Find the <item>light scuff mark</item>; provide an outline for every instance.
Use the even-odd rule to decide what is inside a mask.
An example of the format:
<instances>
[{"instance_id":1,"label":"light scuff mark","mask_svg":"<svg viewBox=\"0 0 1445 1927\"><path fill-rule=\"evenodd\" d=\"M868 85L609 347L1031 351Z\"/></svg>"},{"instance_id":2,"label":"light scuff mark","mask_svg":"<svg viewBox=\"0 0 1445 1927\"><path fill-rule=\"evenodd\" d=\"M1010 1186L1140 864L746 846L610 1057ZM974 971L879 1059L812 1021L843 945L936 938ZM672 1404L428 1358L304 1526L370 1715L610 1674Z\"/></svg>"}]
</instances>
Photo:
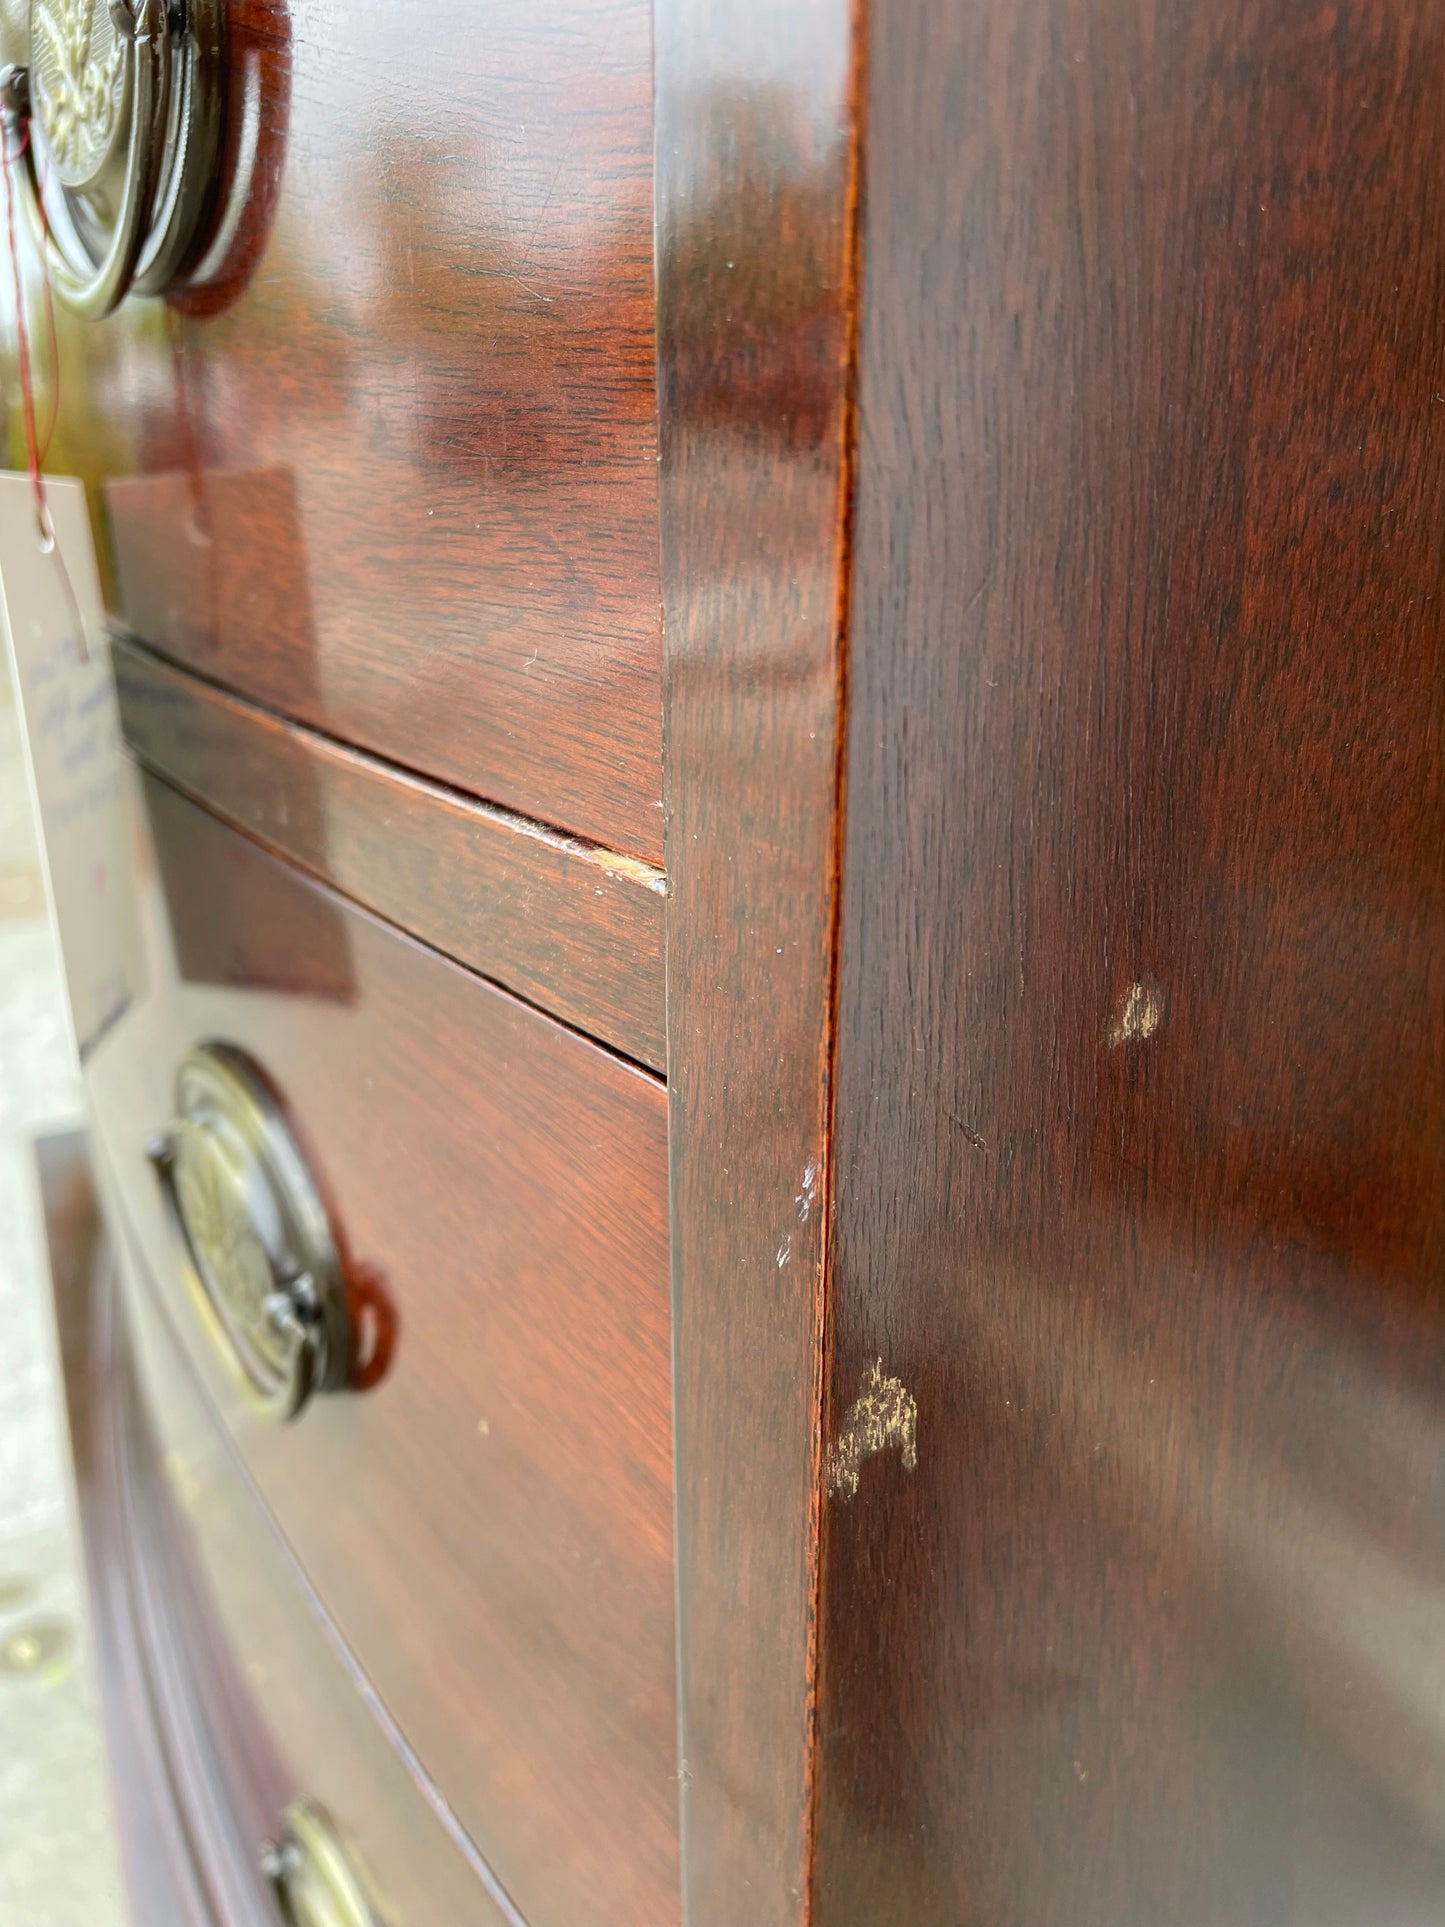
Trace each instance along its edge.
<instances>
[{"instance_id":1,"label":"light scuff mark","mask_svg":"<svg viewBox=\"0 0 1445 1927\"><path fill-rule=\"evenodd\" d=\"M1130 984L1120 1002L1109 1030L1108 1039L1111 1049L1126 1043L1146 1040L1158 1030L1163 1014L1163 997L1159 986L1151 979L1145 978Z\"/></svg>"},{"instance_id":2,"label":"light scuff mark","mask_svg":"<svg viewBox=\"0 0 1445 1927\"><path fill-rule=\"evenodd\" d=\"M801 1190L794 1199L795 1210L800 1223L806 1223L810 1216L817 1197L820 1169L817 1160L810 1160L804 1171Z\"/></svg>"},{"instance_id":3,"label":"light scuff mark","mask_svg":"<svg viewBox=\"0 0 1445 1927\"><path fill-rule=\"evenodd\" d=\"M827 1452L827 1482L830 1495L848 1501L858 1494L862 1460L897 1447L904 1468L912 1473L917 1467L917 1401L898 1378L885 1375L881 1358L877 1359L866 1376L861 1391L848 1410L839 1439Z\"/></svg>"}]
</instances>

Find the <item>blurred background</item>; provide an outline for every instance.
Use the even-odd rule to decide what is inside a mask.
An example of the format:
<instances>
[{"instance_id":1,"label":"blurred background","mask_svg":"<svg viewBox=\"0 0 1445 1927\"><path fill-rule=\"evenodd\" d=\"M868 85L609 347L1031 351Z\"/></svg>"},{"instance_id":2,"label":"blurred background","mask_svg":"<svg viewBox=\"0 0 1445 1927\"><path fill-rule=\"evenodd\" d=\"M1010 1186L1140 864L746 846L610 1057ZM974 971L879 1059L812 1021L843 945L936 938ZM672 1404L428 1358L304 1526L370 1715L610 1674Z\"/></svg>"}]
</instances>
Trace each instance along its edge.
<instances>
[{"instance_id":1,"label":"blurred background","mask_svg":"<svg viewBox=\"0 0 1445 1927\"><path fill-rule=\"evenodd\" d=\"M80 1082L72 1061L57 957L49 927L24 769L19 719L4 655L0 650L0 1922L5 1927L122 1927L126 1920L90 1643L34 1145L36 1137L75 1128L83 1118Z\"/></svg>"}]
</instances>

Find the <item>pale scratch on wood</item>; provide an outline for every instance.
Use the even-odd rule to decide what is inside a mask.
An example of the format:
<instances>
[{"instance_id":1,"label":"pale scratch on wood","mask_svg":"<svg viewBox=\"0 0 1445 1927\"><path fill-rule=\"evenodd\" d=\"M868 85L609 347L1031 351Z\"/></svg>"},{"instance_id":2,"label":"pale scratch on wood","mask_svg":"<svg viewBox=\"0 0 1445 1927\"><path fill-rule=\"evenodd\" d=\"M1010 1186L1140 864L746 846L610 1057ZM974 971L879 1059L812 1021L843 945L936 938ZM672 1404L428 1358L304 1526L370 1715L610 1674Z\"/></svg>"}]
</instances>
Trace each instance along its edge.
<instances>
[{"instance_id":1,"label":"pale scratch on wood","mask_svg":"<svg viewBox=\"0 0 1445 1927\"><path fill-rule=\"evenodd\" d=\"M897 1446L905 1470L914 1471L917 1465L917 1404L900 1379L885 1375L880 1357L866 1375L861 1392L847 1411L840 1439L827 1450L827 1480L830 1494L848 1501L858 1494L862 1460Z\"/></svg>"},{"instance_id":2,"label":"pale scratch on wood","mask_svg":"<svg viewBox=\"0 0 1445 1927\"><path fill-rule=\"evenodd\" d=\"M817 1160L809 1160L803 1175L802 1188L795 1198L794 1203L799 1223L805 1223L809 1218L816 1199L819 1175L819 1166Z\"/></svg>"},{"instance_id":3,"label":"pale scratch on wood","mask_svg":"<svg viewBox=\"0 0 1445 1927\"><path fill-rule=\"evenodd\" d=\"M1108 1041L1112 1049L1124 1043L1147 1039L1157 1030L1163 1015L1162 994L1157 984L1146 978L1131 984L1123 996L1110 1027Z\"/></svg>"}]
</instances>

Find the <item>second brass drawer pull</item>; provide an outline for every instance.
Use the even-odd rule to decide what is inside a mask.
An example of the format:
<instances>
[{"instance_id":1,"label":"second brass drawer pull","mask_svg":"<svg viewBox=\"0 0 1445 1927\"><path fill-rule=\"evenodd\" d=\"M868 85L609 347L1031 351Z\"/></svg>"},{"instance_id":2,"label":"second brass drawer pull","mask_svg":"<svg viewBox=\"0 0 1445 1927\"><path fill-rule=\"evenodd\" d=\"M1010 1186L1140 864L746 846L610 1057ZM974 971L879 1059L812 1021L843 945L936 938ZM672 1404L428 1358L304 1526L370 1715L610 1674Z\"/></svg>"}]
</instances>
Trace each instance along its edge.
<instances>
[{"instance_id":1,"label":"second brass drawer pull","mask_svg":"<svg viewBox=\"0 0 1445 1927\"><path fill-rule=\"evenodd\" d=\"M303 1799L286 1811L281 1839L262 1850L262 1868L274 1887L289 1927L381 1927L381 1919L352 1852L345 1846L329 1816L314 1802Z\"/></svg>"},{"instance_id":2,"label":"second brass drawer pull","mask_svg":"<svg viewBox=\"0 0 1445 1927\"><path fill-rule=\"evenodd\" d=\"M148 1148L187 1249L198 1310L231 1373L253 1404L270 1417L285 1421L298 1415L313 1392L339 1388L349 1376L352 1346L345 1286L328 1214L279 1106L259 1071L239 1049L209 1042L186 1054L176 1074L176 1121Z\"/></svg>"}]
</instances>

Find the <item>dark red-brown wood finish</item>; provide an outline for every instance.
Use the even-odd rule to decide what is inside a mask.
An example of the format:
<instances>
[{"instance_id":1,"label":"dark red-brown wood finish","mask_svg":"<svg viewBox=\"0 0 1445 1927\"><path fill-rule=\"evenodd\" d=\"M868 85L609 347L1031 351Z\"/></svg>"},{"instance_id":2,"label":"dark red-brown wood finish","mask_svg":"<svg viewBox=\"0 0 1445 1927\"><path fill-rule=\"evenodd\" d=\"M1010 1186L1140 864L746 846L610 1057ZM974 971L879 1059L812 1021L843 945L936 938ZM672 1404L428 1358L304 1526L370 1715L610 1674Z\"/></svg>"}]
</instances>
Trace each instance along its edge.
<instances>
[{"instance_id":1,"label":"dark red-brown wood finish","mask_svg":"<svg viewBox=\"0 0 1445 1927\"><path fill-rule=\"evenodd\" d=\"M916 1469L898 1432L829 1501L825 1529L815 1927L918 1926L1364 1927L1445 1912L1442 1391L1445 1380L1445 741L1445 334L1445 16L1428 4L1147 5L877 0L871 5L831 1290L830 1440L847 1441L877 1365L916 1403Z\"/></svg>"},{"instance_id":2,"label":"dark red-brown wood finish","mask_svg":"<svg viewBox=\"0 0 1445 1927\"><path fill-rule=\"evenodd\" d=\"M678 1913L665 1093L661 1082L426 950L282 863L155 779L145 778L147 991L90 1060L90 1094L120 1228L137 1243L148 1285L234 1439L255 1484L361 1669L498 1883L533 1927L567 1927L578 1918L625 1927L670 1927ZM316 1399L290 1427L260 1418L218 1358L186 1288L186 1260L146 1155L147 1140L171 1121L174 1070L188 1048L212 1036L245 1050L274 1084L333 1218L360 1340L351 1389Z\"/></svg>"},{"instance_id":3,"label":"dark red-brown wood finish","mask_svg":"<svg viewBox=\"0 0 1445 1927\"><path fill-rule=\"evenodd\" d=\"M297 1798L319 1802L376 1891L408 1927L514 1927L517 1920L374 1693L360 1689L354 1662L256 1497L169 1328L155 1288L126 1248L118 1253L116 1303L99 1309L110 1332L106 1401L115 1425L112 1501L124 1515L123 1572L172 1782L202 1865L227 1875L226 1921L271 1918L257 1843L276 1839L285 1810Z\"/></svg>"},{"instance_id":4,"label":"dark red-brown wood finish","mask_svg":"<svg viewBox=\"0 0 1445 1927\"><path fill-rule=\"evenodd\" d=\"M277 1835L286 1806L297 1797L320 1800L387 1902L418 1927L506 1927L518 1917L492 1889L371 1693L358 1692L347 1657L270 1521L265 1517L167 1330L159 1305L125 1252L101 1236L84 1139L52 1137L38 1146L57 1316L75 1451L95 1629L113 1743L114 1787L137 1922L192 1927L254 1927L277 1919L258 1846Z\"/></svg>"},{"instance_id":5,"label":"dark red-brown wood finish","mask_svg":"<svg viewBox=\"0 0 1445 1927\"><path fill-rule=\"evenodd\" d=\"M580 0L414 9L240 0L228 14L259 131L252 195L220 288L62 340L66 377L52 464L106 485L113 607L148 646L118 653L159 863L147 876L151 987L92 1067L99 1128L144 1259L135 1299L157 1435L181 1436L173 1337L260 1496L418 1771L534 1926L703 1927L1411 1927L1445 1913L1445 1487L1438 1410L1445 1369L1445 334L1445 20L1421 0L1033 0ZM188 1320L176 1245L142 1154L183 1049L216 1029L253 1050L280 1085L337 1214L356 1306L379 1341L356 1388L269 1432L243 1411ZM659 933L664 764L667 874L665 1087ZM671 1155L672 1365L664 1282Z\"/></svg>"},{"instance_id":6,"label":"dark red-brown wood finish","mask_svg":"<svg viewBox=\"0 0 1445 1927\"><path fill-rule=\"evenodd\" d=\"M101 330L65 326L60 418L51 461L106 483L117 615L141 639L278 709L516 811L654 861L661 856L660 682L652 265L651 26L648 0L494 0L482 11L462 0L403 10L374 0L236 0L229 8L233 129L256 128L256 161L241 174L243 207L266 207L266 231L250 233L245 273L170 307L131 303Z\"/></svg>"},{"instance_id":7,"label":"dark red-brown wood finish","mask_svg":"<svg viewBox=\"0 0 1445 1927\"><path fill-rule=\"evenodd\" d=\"M661 871L441 788L237 699L122 639L113 651L123 730L131 750L150 768L269 847L466 965L655 1070L664 1069L664 879Z\"/></svg>"},{"instance_id":8,"label":"dark red-brown wood finish","mask_svg":"<svg viewBox=\"0 0 1445 1927\"><path fill-rule=\"evenodd\" d=\"M685 1916L691 1927L785 1927L806 1917L828 1092L836 833L838 696L849 331L852 46L848 0L811 0L781 9L752 0L660 0L657 13L658 294L667 768L668 996Z\"/></svg>"}]
</instances>

